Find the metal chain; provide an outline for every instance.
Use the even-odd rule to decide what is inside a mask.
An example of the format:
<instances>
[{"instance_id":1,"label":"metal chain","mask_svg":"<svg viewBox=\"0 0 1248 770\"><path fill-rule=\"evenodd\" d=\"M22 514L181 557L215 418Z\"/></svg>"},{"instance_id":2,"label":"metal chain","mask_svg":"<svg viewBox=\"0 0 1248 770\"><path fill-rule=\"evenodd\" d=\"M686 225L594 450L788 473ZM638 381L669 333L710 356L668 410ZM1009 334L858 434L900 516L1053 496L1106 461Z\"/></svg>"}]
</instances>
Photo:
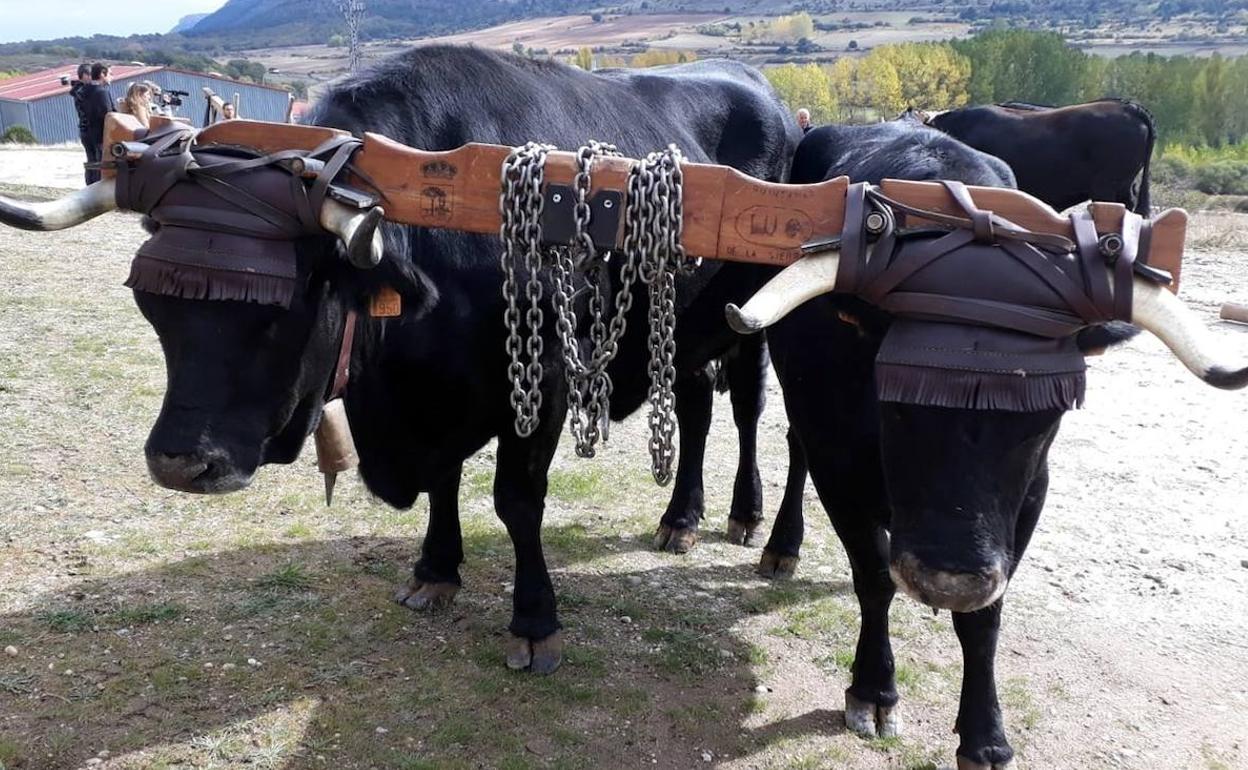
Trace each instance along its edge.
<instances>
[{"instance_id":1,"label":"metal chain","mask_svg":"<svg viewBox=\"0 0 1248 770\"><path fill-rule=\"evenodd\" d=\"M504 312L504 323L508 331L506 350L510 359L508 374L512 382L511 403L516 414L515 427L518 436L527 437L536 430L543 399L541 385L544 372L541 357L544 349L541 328L544 318L541 307L542 289L539 273L542 267L541 216L544 206L543 190L545 157L553 146L531 142L513 149L503 166L500 200L502 252L500 262L504 275L502 293L507 306ZM522 361L521 330L522 323L515 267L519 257L523 260L525 289L528 306L522 322L528 333L522 350L528 357L527 364Z\"/></svg>"},{"instance_id":2,"label":"metal chain","mask_svg":"<svg viewBox=\"0 0 1248 770\"><path fill-rule=\"evenodd\" d=\"M568 390L570 431L581 457L594 457L597 441L607 441L612 384L607 368L618 352L633 301L632 288L639 277L649 288L649 445L654 479L662 486L671 481L674 456L675 412L675 275L701 263L687 258L681 242L683 215L682 155L674 145L650 155L630 170L622 260L612 317L605 319L611 254L596 259L596 246L588 231L592 211L588 201L594 158L619 154L614 146L592 142L578 150L578 172L575 178L574 238L571 246L545 249L540 241L545 157L553 147L532 143L514 149L504 164L500 199L502 251L504 313L517 435L528 436L535 430L542 401L541 271L548 264L553 280L552 298ZM589 338L583 357L573 300L576 278L583 278L588 290ZM518 257L523 259L527 310L522 323L515 265ZM527 328L527 364L522 360L521 325Z\"/></svg>"},{"instance_id":3,"label":"metal chain","mask_svg":"<svg viewBox=\"0 0 1248 770\"><path fill-rule=\"evenodd\" d=\"M636 255L626 255L621 268L620 284L614 299L615 312L609 323L605 320L606 288L609 282L609 252L596 261L596 246L588 231L592 213L589 201L593 160L601 156L619 156L618 150L612 145L591 141L577 151L578 172L574 180L575 201L574 210L575 234L571 248L558 248L552 268L555 286L552 298L558 317L557 327L564 356L569 405L569 430L575 441L577 454L582 457L594 457L597 442L608 440L610 415L609 402L613 387L606 369L618 352L618 344L626 329L627 314L633 302L632 288L636 275ZM581 357L581 345L576 336L577 319L571 300L576 291L573 282L575 275L583 275L589 290L588 308L591 319L588 348L588 363Z\"/></svg>"},{"instance_id":4,"label":"metal chain","mask_svg":"<svg viewBox=\"0 0 1248 770\"><path fill-rule=\"evenodd\" d=\"M652 153L632 170L629 181L629 198L626 214L625 250L631 251L630 244L640 256L639 276L649 287L649 333L648 337L650 386L648 396L650 411L648 418L651 435L649 444L653 476L658 484L665 485L671 480L675 453L673 440L676 428L674 387L675 377L675 273L690 266L681 242L683 218L683 177L680 167L682 155L673 144L664 151Z\"/></svg>"}]
</instances>

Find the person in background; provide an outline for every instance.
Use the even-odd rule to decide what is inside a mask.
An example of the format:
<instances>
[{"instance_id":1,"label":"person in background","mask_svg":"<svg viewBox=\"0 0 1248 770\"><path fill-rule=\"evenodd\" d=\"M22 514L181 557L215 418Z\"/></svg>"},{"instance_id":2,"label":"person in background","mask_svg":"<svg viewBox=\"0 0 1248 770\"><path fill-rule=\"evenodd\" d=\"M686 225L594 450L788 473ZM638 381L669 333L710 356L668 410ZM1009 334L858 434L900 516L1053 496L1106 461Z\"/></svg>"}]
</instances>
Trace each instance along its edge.
<instances>
[{"instance_id":1,"label":"person in background","mask_svg":"<svg viewBox=\"0 0 1248 770\"><path fill-rule=\"evenodd\" d=\"M809 110L805 108L800 108L796 114L796 119L799 127L804 134L808 132L812 129L811 116Z\"/></svg>"},{"instance_id":2,"label":"person in background","mask_svg":"<svg viewBox=\"0 0 1248 770\"><path fill-rule=\"evenodd\" d=\"M88 162L100 159L93 156L93 151L88 138L88 125L86 111L86 97L88 90L94 86L90 83L91 67L88 63L82 63L77 68L76 79L71 82L69 94L70 92L78 118L78 128L80 141L86 152ZM90 171L84 171L84 179L87 184L91 184Z\"/></svg>"},{"instance_id":3,"label":"person in background","mask_svg":"<svg viewBox=\"0 0 1248 770\"><path fill-rule=\"evenodd\" d=\"M145 127L150 127L150 120L152 109L151 104L152 94L151 89L146 83L134 83L129 86L125 97L121 101L119 111L133 116Z\"/></svg>"},{"instance_id":4,"label":"person in background","mask_svg":"<svg viewBox=\"0 0 1248 770\"><path fill-rule=\"evenodd\" d=\"M111 75L108 65L97 62L91 68L92 82L84 95L84 113L86 121L86 140L83 145L87 148L88 163L97 163L101 160L105 117L113 109L112 101L108 87L111 81ZM87 169L86 180L89 185L100 180L100 171L96 169Z\"/></svg>"},{"instance_id":5,"label":"person in background","mask_svg":"<svg viewBox=\"0 0 1248 770\"><path fill-rule=\"evenodd\" d=\"M222 107L221 116L221 121L229 120L237 119L236 108L232 102L225 102Z\"/></svg>"}]
</instances>

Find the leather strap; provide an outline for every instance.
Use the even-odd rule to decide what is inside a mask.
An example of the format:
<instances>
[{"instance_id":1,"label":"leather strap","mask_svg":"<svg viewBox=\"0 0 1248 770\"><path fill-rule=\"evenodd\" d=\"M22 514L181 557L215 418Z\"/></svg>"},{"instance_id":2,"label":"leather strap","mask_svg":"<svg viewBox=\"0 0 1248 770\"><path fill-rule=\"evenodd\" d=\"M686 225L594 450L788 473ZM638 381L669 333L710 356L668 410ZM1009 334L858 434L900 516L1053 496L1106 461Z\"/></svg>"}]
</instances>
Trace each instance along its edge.
<instances>
[{"instance_id":1,"label":"leather strap","mask_svg":"<svg viewBox=\"0 0 1248 770\"><path fill-rule=\"evenodd\" d=\"M330 390L325 401L331 401L342 396L348 383L352 350L358 313L353 309L349 309L346 314L343 329L343 334Z\"/></svg>"}]
</instances>

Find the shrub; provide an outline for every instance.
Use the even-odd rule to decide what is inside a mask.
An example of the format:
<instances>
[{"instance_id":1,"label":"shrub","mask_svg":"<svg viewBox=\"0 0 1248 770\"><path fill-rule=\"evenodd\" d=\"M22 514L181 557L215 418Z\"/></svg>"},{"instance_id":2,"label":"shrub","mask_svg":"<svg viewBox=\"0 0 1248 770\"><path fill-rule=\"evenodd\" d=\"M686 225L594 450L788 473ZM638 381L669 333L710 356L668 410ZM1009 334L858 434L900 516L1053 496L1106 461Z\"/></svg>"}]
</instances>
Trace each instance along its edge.
<instances>
[{"instance_id":1,"label":"shrub","mask_svg":"<svg viewBox=\"0 0 1248 770\"><path fill-rule=\"evenodd\" d=\"M1161 184L1179 187L1186 187L1190 185L1193 172L1193 164L1184 157L1172 155L1167 155L1155 161L1152 166L1151 171L1152 179Z\"/></svg>"},{"instance_id":2,"label":"shrub","mask_svg":"<svg viewBox=\"0 0 1248 770\"><path fill-rule=\"evenodd\" d=\"M1209 194L1226 195L1248 195L1248 162L1238 161L1222 161L1199 166L1195 169L1195 187L1202 192Z\"/></svg>"},{"instance_id":3,"label":"shrub","mask_svg":"<svg viewBox=\"0 0 1248 770\"><path fill-rule=\"evenodd\" d=\"M17 125L8 128L0 138L0 142L4 143L21 144L37 144L36 138L30 130L24 126Z\"/></svg>"}]
</instances>

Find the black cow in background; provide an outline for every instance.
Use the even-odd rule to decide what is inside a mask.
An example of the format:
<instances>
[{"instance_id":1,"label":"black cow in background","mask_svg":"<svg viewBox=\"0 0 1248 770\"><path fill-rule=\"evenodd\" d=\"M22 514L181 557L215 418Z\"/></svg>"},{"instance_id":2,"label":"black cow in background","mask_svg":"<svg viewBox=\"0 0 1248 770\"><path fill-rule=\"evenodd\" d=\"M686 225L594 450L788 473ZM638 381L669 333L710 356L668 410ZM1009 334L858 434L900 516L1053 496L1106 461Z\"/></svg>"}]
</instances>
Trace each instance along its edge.
<instances>
[{"instance_id":1,"label":"black cow in background","mask_svg":"<svg viewBox=\"0 0 1248 770\"><path fill-rule=\"evenodd\" d=\"M1089 103L1050 108L1019 102L957 109L932 115L926 123L979 150L1003 159L1014 172L1018 187L1060 211L1088 200L1119 202L1138 213L1148 215L1151 205L1149 187L1150 163L1157 134L1153 117L1143 106L1127 100L1107 99Z\"/></svg>"},{"instance_id":2,"label":"black cow in background","mask_svg":"<svg viewBox=\"0 0 1248 770\"><path fill-rule=\"evenodd\" d=\"M369 491L397 508L409 508L423 492L430 497L430 520L412 583L398 598L420 609L448 601L459 587L463 555L458 516L458 494L463 461L497 437L494 503L515 548L516 565L508 665L548 674L560 664L562 650L554 594L540 542L548 472L564 423L566 399L563 363L552 320L546 322L541 422L531 436L519 439L514 430L497 237L383 224L385 256L374 270L358 270L345 262L342 241L328 235L295 240L296 291L288 307L135 291L136 303L159 337L167 365L167 392L145 448L150 474L162 486L191 492L226 492L243 488L262 464L293 462L320 417L350 307L359 311L344 402L360 458L359 471ZM609 142L633 158L675 143L690 161L726 164L761 180L784 181L799 135L791 117L757 70L734 62L705 62L653 70L596 73L481 49L440 46L408 50L328 89L309 122L361 134L372 131L417 148L438 152L473 142L517 145L536 140L572 150L591 139ZM743 302L759 284L755 266L709 262L677 283L677 397L688 466L701 465L700 453L685 445L705 440L712 384L706 365L741 342L723 320L725 302ZM640 280L613 372L612 415L621 418L642 406L647 394L647 305ZM0 222L35 229L55 229L94 216L113 205L111 181L102 187L64 201L62 215L0 199ZM762 390L762 341L752 340L739 359L744 420L757 420ZM391 319L369 318L368 299L387 285L403 297L402 316ZM676 500L673 509L701 512L700 478L681 487L694 502ZM742 489L757 488L757 468L748 467ZM194 227L193 210L178 212L182 227ZM576 312L585 323L587 293L581 292ZM200 232L220 227L206 216Z\"/></svg>"}]
</instances>

